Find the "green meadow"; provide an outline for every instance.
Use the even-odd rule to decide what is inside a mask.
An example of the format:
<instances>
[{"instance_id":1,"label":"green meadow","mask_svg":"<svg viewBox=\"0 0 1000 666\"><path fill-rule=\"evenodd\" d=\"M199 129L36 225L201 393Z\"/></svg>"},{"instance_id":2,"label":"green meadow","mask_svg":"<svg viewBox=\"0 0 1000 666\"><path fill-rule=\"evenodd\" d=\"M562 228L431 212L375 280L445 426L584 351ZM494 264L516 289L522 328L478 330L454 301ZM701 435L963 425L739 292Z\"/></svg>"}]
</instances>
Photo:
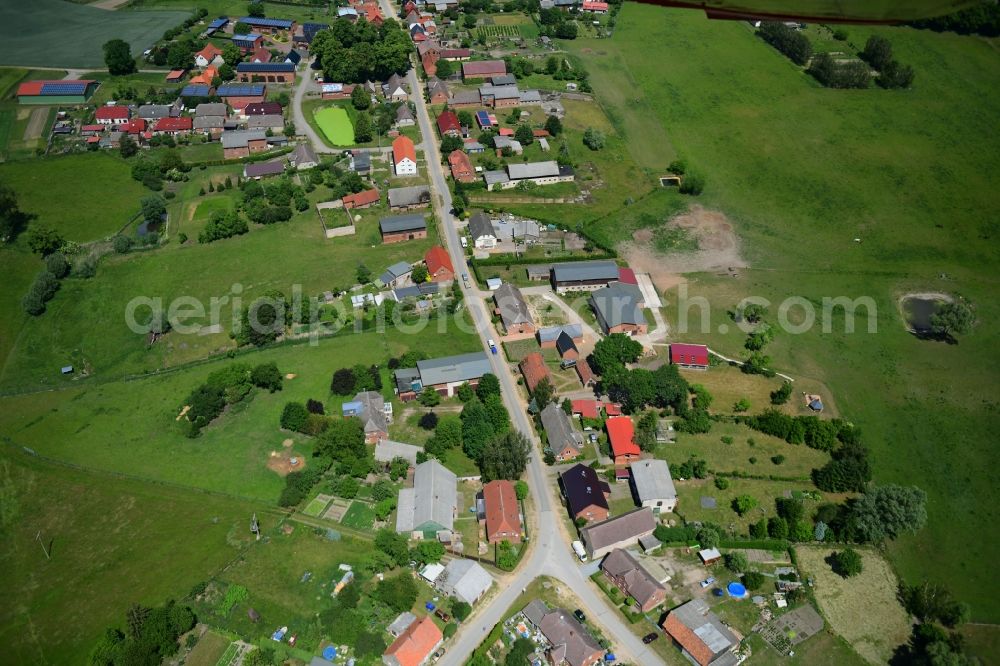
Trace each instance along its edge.
<instances>
[{"instance_id":1,"label":"green meadow","mask_svg":"<svg viewBox=\"0 0 1000 666\"><path fill-rule=\"evenodd\" d=\"M329 106L317 110L314 115L316 121L328 141L335 146L354 146L354 129L346 110L339 106Z\"/></svg>"},{"instance_id":2,"label":"green meadow","mask_svg":"<svg viewBox=\"0 0 1000 666\"><path fill-rule=\"evenodd\" d=\"M895 28L849 28L851 42L862 44L875 31L891 39L897 59L913 65L917 77L912 91L841 91L821 88L739 22L711 21L699 13L628 4L622 11L612 40L577 40L568 46L583 58L598 99L629 157L627 168L644 175L645 195L610 217L599 207L549 207L585 224L589 232L610 245L626 239L631 230L664 222L685 200L672 192L654 191L655 179L678 156L707 177L706 190L696 203L727 214L750 266L737 279L709 274L688 275L688 292L711 301L711 322L708 330L677 331L677 291L669 292L667 313L676 337L705 341L722 353L740 357L744 338L725 313L745 296L760 295L774 302L768 317L775 322L779 303L794 294L821 311L822 297L871 297L877 307L877 333L867 334L862 308L856 333L845 333L843 313L831 316L831 333L821 333L821 322L803 334L780 334L767 350L775 368L826 390L841 415L859 424L874 457L876 483L917 484L928 492L929 525L916 536L899 539L888 548L893 564L907 582L927 578L944 583L972 606L974 619L990 622L1000 620L1000 605L974 572L1000 555L997 543L982 531L997 520L997 491L985 474L999 421L994 397L998 347L995 275L1000 264L997 222L1000 139L992 128L1000 114L999 41ZM896 303L900 295L913 291L943 291L969 298L976 306L979 326L955 345L918 340L906 331ZM803 305L788 311L790 322L802 323Z\"/></svg>"}]
</instances>

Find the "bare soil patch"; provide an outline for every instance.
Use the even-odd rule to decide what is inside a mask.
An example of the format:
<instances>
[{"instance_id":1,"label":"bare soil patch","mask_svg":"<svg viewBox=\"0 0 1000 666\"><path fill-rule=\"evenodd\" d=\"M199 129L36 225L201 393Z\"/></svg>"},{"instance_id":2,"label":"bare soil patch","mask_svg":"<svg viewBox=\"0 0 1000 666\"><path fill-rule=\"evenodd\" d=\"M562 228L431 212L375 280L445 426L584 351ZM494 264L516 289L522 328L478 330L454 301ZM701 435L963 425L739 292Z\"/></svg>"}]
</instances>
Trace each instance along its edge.
<instances>
[{"instance_id":1,"label":"bare soil patch","mask_svg":"<svg viewBox=\"0 0 1000 666\"><path fill-rule=\"evenodd\" d=\"M282 441L282 447L289 448L294 445L294 440L289 438Z\"/></svg>"},{"instance_id":2,"label":"bare soil patch","mask_svg":"<svg viewBox=\"0 0 1000 666\"><path fill-rule=\"evenodd\" d=\"M802 573L815 579L815 596L821 611L833 630L842 637L868 662L881 665L888 661L896 647L908 639L910 632L909 618L897 599L898 582L887 561L874 550L857 548L863 562L863 572L846 580L834 573L825 559L834 549L827 547L811 547L799 546L796 552Z\"/></svg>"},{"instance_id":3,"label":"bare soil patch","mask_svg":"<svg viewBox=\"0 0 1000 666\"><path fill-rule=\"evenodd\" d=\"M287 450L282 452L274 451L271 452L267 463L268 468L283 477L293 471L299 471L305 467L305 460L303 456L293 454Z\"/></svg>"},{"instance_id":4,"label":"bare soil patch","mask_svg":"<svg viewBox=\"0 0 1000 666\"><path fill-rule=\"evenodd\" d=\"M33 109L28 125L25 129L23 137L23 141L32 141L41 137L47 120L49 111L47 107Z\"/></svg>"},{"instance_id":5,"label":"bare soil patch","mask_svg":"<svg viewBox=\"0 0 1000 666\"><path fill-rule=\"evenodd\" d=\"M630 266L639 272L648 273L656 286L661 293L684 281L681 274L695 272L724 272L732 274L748 265L740 253L740 244L731 224L723 213L706 209L699 205L693 205L689 210L663 223L663 230L680 230L689 234L697 243L697 250L665 253L658 251L654 245L657 229L645 228L634 232L631 240L623 243L620 249Z\"/></svg>"},{"instance_id":6,"label":"bare soil patch","mask_svg":"<svg viewBox=\"0 0 1000 666\"><path fill-rule=\"evenodd\" d=\"M297 375L293 373L287 373L285 376L286 379L291 380L295 378L296 378Z\"/></svg>"}]
</instances>

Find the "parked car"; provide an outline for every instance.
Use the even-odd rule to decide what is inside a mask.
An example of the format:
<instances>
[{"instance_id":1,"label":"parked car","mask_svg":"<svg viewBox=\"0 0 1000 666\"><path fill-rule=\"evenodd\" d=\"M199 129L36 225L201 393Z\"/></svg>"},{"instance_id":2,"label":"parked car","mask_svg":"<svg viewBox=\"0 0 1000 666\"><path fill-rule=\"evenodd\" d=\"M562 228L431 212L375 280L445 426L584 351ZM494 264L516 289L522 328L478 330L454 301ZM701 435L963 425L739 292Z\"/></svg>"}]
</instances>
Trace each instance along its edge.
<instances>
[{"instance_id":1,"label":"parked car","mask_svg":"<svg viewBox=\"0 0 1000 666\"><path fill-rule=\"evenodd\" d=\"M439 608L439 609L435 610L435 615L440 618L443 622L448 623L451 619L450 615L445 612Z\"/></svg>"},{"instance_id":2,"label":"parked car","mask_svg":"<svg viewBox=\"0 0 1000 666\"><path fill-rule=\"evenodd\" d=\"M576 618L579 622L584 622L586 621L586 617L584 613L580 609L576 609L573 613Z\"/></svg>"},{"instance_id":3,"label":"parked car","mask_svg":"<svg viewBox=\"0 0 1000 666\"><path fill-rule=\"evenodd\" d=\"M446 650L443 646L440 649L435 652L432 656L433 661L437 661L438 660L445 654Z\"/></svg>"},{"instance_id":4,"label":"parked car","mask_svg":"<svg viewBox=\"0 0 1000 666\"><path fill-rule=\"evenodd\" d=\"M642 638L642 642L645 644L648 644L658 639L658 633L652 632Z\"/></svg>"},{"instance_id":5,"label":"parked car","mask_svg":"<svg viewBox=\"0 0 1000 666\"><path fill-rule=\"evenodd\" d=\"M713 577L709 577L700 583L700 584L702 588L706 588L715 583L715 578Z\"/></svg>"}]
</instances>

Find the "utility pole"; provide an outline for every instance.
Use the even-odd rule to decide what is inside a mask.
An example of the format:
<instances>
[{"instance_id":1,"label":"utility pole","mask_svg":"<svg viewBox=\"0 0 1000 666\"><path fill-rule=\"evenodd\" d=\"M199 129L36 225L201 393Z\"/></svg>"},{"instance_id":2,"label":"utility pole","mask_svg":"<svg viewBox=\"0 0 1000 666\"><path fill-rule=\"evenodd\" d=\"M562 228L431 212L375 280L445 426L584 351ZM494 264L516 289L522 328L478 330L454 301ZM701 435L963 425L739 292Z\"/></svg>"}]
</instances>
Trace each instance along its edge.
<instances>
[{"instance_id":1,"label":"utility pole","mask_svg":"<svg viewBox=\"0 0 1000 666\"><path fill-rule=\"evenodd\" d=\"M36 539L40 544L45 554L47 559L50 560L50 553L44 542L42 541L41 536L41 530L36 535Z\"/></svg>"}]
</instances>

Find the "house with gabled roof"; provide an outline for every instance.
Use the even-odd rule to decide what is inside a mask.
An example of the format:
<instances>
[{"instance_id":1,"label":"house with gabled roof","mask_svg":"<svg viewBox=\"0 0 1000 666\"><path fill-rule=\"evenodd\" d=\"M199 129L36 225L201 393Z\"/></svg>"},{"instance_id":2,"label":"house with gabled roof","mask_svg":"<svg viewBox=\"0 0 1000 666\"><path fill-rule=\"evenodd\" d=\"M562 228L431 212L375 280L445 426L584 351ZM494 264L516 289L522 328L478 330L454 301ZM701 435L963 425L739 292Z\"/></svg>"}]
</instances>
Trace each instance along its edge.
<instances>
[{"instance_id":1,"label":"house with gabled roof","mask_svg":"<svg viewBox=\"0 0 1000 666\"><path fill-rule=\"evenodd\" d=\"M593 559L601 558L606 554L617 548L625 548L636 544L639 539L653 533L657 523L651 509L647 508L640 508L618 516L581 528L580 535L589 556Z\"/></svg>"},{"instance_id":2,"label":"house with gabled roof","mask_svg":"<svg viewBox=\"0 0 1000 666\"><path fill-rule=\"evenodd\" d=\"M379 225L383 243L392 243L410 240L426 238L427 234L426 220L422 214L406 214L380 218Z\"/></svg>"},{"instance_id":3,"label":"house with gabled roof","mask_svg":"<svg viewBox=\"0 0 1000 666\"><path fill-rule=\"evenodd\" d=\"M453 280L455 276L454 268L450 257L447 251L439 245L434 245L425 253L424 260L430 279L434 282L445 282Z\"/></svg>"},{"instance_id":4,"label":"house with gabled roof","mask_svg":"<svg viewBox=\"0 0 1000 666\"><path fill-rule=\"evenodd\" d=\"M394 171L397 176L417 176L416 148L412 140L405 135L401 135L392 142L392 148Z\"/></svg>"},{"instance_id":5,"label":"house with gabled roof","mask_svg":"<svg viewBox=\"0 0 1000 666\"><path fill-rule=\"evenodd\" d=\"M651 508L655 513L672 512L677 506L677 495L667 462L660 459L649 459L633 462L630 467L630 480L635 499L640 506Z\"/></svg>"},{"instance_id":6,"label":"house with gabled roof","mask_svg":"<svg viewBox=\"0 0 1000 666\"><path fill-rule=\"evenodd\" d=\"M449 165L453 179L457 182L466 183L472 183L476 181L476 174L470 158L467 153L463 150L458 149L451 152L448 157Z\"/></svg>"},{"instance_id":7,"label":"house with gabled roof","mask_svg":"<svg viewBox=\"0 0 1000 666\"><path fill-rule=\"evenodd\" d=\"M642 308L643 298L640 289L635 285L619 282L615 282L594 291L589 298L589 303L604 334L622 333L629 336L646 334L648 327Z\"/></svg>"},{"instance_id":8,"label":"house with gabled roof","mask_svg":"<svg viewBox=\"0 0 1000 666\"><path fill-rule=\"evenodd\" d=\"M441 575L435 582L435 587L446 595L472 605L479 601L492 585L494 581L491 575L479 564L471 559L457 558L450 561L446 564Z\"/></svg>"},{"instance_id":9,"label":"house with gabled roof","mask_svg":"<svg viewBox=\"0 0 1000 666\"><path fill-rule=\"evenodd\" d=\"M622 467L640 458L641 450L634 440L634 427L630 417L626 416L616 416L606 419L605 426L611 447L615 466Z\"/></svg>"},{"instance_id":10,"label":"house with gabled roof","mask_svg":"<svg viewBox=\"0 0 1000 666\"><path fill-rule=\"evenodd\" d=\"M656 578L640 565L638 561L625 549L613 549L604 559L601 563L600 568L607 578L613 583L627 596L632 598L639 606L641 611L645 613L665 602L666 589Z\"/></svg>"},{"instance_id":11,"label":"house with gabled roof","mask_svg":"<svg viewBox=\"0 0 1000 666\"><path fill-rule=\"evenodd\" d=\"M540 412L540 420L546 436L548 448L559 462L566 461L577 458L583 452L584 442L582 434L575 429L568 415L555 403L550 403Z\"/></svg>"},{"instance_id":12,"label":"house with gabled roof","mask_svg":"<svg viewBox=\"0 0 1000 666\"><path fill-rule=\"evenodd\" d=\"M475 248L494 248L497 242L497 237L493 226L488 216L482 211L476 211L470 218L468 224L468 232L471 237Z\"/></svg>"},{"instance_id":13,"label":"house with gabled roof","mask_svg":"<svg viewBox=\"0 0 1000 666\"><path fill-rule=\"evenodd\" d=\"M506 540L512 543L517 543L521 542L522 526L520 514L520 509L513 482L508 480L495 480L484 484L481 494L483 505L483 514L480 521L484 528L489 543L495 543Z\"/></svg>"},{"instance_id":14,"label":"house with gabled roof","mask_svg":"<svg viewBox=\"0 0 1000 666\"><path fill-rule=\"evenodd\" d=\"M457 485L457 476L433 458L416 466L413 487L400 489L398 499L396 532L420 538L436 538L439 532L452 532L458 508Z\"/></svg>"},{"instance_id":15,"label":"house with gabled roof","mask_svg":"<svg viewBox=\"0 0 1000 666\"><path fill-rule=\"evenodd\" d=\"M521 612L525 620L541 632L548 644L546 655L552 666L594 666L600 662L604 655L604 650L583 625L578 622L567 610L561 608L549 609L543 600L536 599L529 603Z\"/></svg>"},{"instance_id":16,"label":"house with gabled roof","mask_svg":"<svg viewBox=\"0 0 1000 666\"><path fill-rule=\"evenodd\" d=\"M388 426L391 421L391 403L387 403L381 394L373 391L366 391L356 394L352 401L342 404L342 415L346 417L355 417L360 419L364 430L366 443L373 444L388 438Z\"/></svg>"},{"instance_id":17,"label":"house with gabled roof","mask_svg":"<svg viewBox=\"0 0 1000 666\"><path fill-rule=\"evenodd\" d=\"M608 500L611 490L607 482L601 480L597 473L593 468L581 464L577 464L560 475L560 482L570 516L575 520L581 518L590 521L603 521L609 516L610 510Z\"/></svg>"},{"instance_id":18,"label":"house with gabled roof","mask_svg":"<svg viewBox=\"0 0 1000 666\"><path fill-rule=\"evenodd\" d=\"M500 316L507 335L520 334L534 334L535 326L532 318L530 309L520 290L516 287L509 283L503 283L494 293L495 313Z\"/></svg>"},{"instance_id":19,"label":"house with gabled roof","mask_svg":"<svg viewBox=\"0 0 1000 666\"><path fill-rule=\"evenodd\" d=\"M534 393L536 387L544 380L548 380L551 384L551 375L540 352L532 352L525 356L518 365L519 369L525 381L525 385L530 393Z\"/></svg>"},{"instance_id":20,"label":"house with gabled roof","mask_svg":"<svg viewBox=\"0 0 1000 666\"><path fill-rule=\"evenodd\" d=\"M444 638L442 633L429 615L413 622L403 631L383 653L382 659L384 666L421 666L427 663L432 655L442 643Z\"/></svg>"},{"instance_id":21,"label":"house with gabled roof","mask_svg":"<svg viewBox=\"0 0 1000 666\"><path fill-rule=\"evenodd\" d=\"M661 626L679 647L686 658L699 666L735 666L740 662L735 652L739 645L739 639L709 608L708 604L702 599L696 598L669 611Z\"/></svg>"}]
</instances>

